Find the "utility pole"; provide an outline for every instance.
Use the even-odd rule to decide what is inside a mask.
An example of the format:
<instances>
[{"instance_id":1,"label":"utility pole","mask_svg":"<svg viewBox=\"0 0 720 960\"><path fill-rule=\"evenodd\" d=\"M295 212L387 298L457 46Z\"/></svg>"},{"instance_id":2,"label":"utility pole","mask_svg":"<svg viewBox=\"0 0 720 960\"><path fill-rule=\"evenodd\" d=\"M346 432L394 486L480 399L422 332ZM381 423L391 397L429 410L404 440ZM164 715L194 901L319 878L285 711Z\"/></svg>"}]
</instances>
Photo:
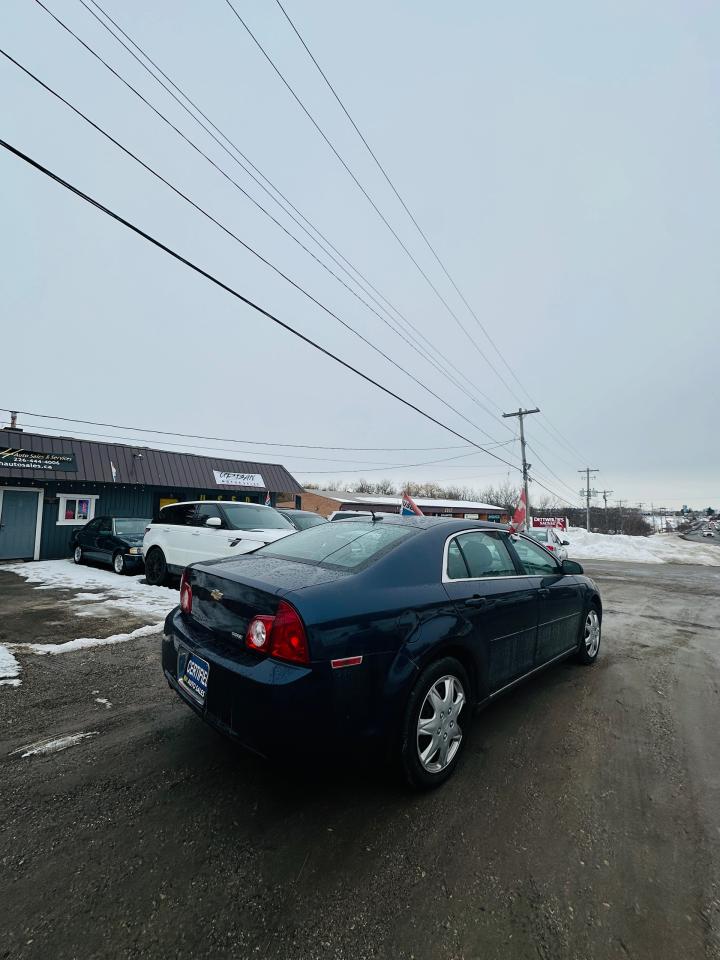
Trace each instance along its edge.
<instances>
[{"instance_id":1,"label":"utility pole","mask_svg":"<svg viewBox=\"0 0 720 960\"><path fill-rule=\"evenodd\" d=\"M528 473L530 465L527 463L526 452L526 445L524 433L524 417L533 414L540 412L539 408L527 409L520 408L515 412L501 414L505 418L518 417L519 425L521 447L523 482L523 488L525 496L526 509L525 518L525 528L527 531L530 527L530 505L528 483Z\"/></svg>"},{"instance_id":2,"label":"utility pole","mask_svg":"<svg viewBox=\"0 0 720 960\"><path fill-rule=\"evenodd\" d=\"M602 490L601 493L604 501L605 521L605 530L607 534L608 528L608 524L607 505L608 495L615 491L612 490Z\"/></svg>"},{"instance_id":3,"label":"utility pole","mask_svg":"<svg viewBox=\"0 0 720 960\"><path fill-rule=\"evenodd\" d=\"M585 489L586 503L586 526L587 532L590 532L590 500L592 492L590 486L590 473L599 473L599 468L592 468L587 467L577 471L580 473L586 475L586 485Z\"/></svg>"},{"instance_id":4,"label":"utility pole","mask_svg":"<svg viewBox=\"0 0 720 960\"><path fill-rule=\"evenodd\" d=\"M625 500L617 500L616 502L618 505L620 513L620 533L623 534L623 524L624 520L623 511L623 506L628 502Z\"/></svg>"}]
</instances>

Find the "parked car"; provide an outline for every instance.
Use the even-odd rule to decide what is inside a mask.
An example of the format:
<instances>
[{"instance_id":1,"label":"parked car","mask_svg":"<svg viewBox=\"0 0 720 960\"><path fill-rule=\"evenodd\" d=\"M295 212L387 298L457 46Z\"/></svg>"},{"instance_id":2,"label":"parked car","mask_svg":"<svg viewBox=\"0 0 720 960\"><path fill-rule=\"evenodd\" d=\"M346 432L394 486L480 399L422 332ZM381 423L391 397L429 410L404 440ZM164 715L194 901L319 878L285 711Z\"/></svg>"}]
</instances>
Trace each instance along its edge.
<instances>
[{"instance_id":1,"label":"parked car","mask_svg":"<svg viewBox=\"0 0 720 960\"><path fill-rule=\"evenodd\" d=\"M313 512L294 509L278 509L278 512L290 522L294 526L296 530L303 530L321 524L326 523L327 519Z\"/></svg>"},{"instance_id":2,"label":"parked car","mask_svg":"<svg viewBox=\"0 0 720 960\"><path fill-rule=\"evenodd\" d=\"M515 687L519 681L550 664L574 655L582 664L593 664L599 651L602 609L598 588L574 560L559 561L531 538L511 536L506 527L481 521L399 516L381 519L353 519L314 527L235 559L193 564L182 574L180 604L165 620L161 662L170 687L209 724L261 755L305 757L308 763L334 748L346 756L362 745L377 760L391 758L412 785L429 788L444 781L456 767L474 708Z\"/></svg>"},{"instance_id":3,"label":"parked car","mask_svg":"<svg viewBox=\"0 0 720 960\"><path fill-rule=\"evenodd\" d=\"M715 533L710 529L705 529L702 533L703 538L704 537L714 537Z\"/></svg>"},{"instance_id":4,"label":"parked car","mask_svg":"<svg viewBox=\"0 0 720 960\"><path fill-rule=\"evenodd\" d=\"M161 508L158 518L146 527L143 546L147 582L153 585L165 584L169 575L179 575L187 565L197 561L236 556L252 551L266 544L295 533L295 527L274 508L258 504L227 501L198 501L172 504Z\"/></svg>"},{"instance_id":5,"label":"parked car","mask_svg":"<svg viewBox=\"0 0 720 960\"><path fill-rule=\"evenodd\" d=\"M115 518L108 516L99 516L73 532L70 545L75 564L90 560L111 564L117 574L129 573L142 568L143 564L142 548L144 531L150 520L142 518Z\"/></svg>"},{"instance_id":6,"label":"parked car","mask_svg":"<svg viewBox=\"0 0 720 960\"><path fill-rule=\"evenodd\" d=\"M567 547L570 545L568 541L561 538L555 528L547 527L532 527L527 532L532 538L543 545L546 549L555 554L560 561L567 559L568 555Z\"/></svg>"}]
</instances>

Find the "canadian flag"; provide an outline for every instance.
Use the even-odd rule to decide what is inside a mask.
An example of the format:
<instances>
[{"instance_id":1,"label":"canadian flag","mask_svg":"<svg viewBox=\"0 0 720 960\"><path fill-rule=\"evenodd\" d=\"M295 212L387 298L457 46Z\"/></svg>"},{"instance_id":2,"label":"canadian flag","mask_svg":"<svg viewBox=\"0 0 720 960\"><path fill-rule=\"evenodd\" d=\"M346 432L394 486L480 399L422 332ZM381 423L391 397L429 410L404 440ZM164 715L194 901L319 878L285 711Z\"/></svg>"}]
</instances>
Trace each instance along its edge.
<instances>
[{"instance_id":1,"label":"canadian flag","mask_svg":"<svg viewBox=\"0 0 720 960\"><path fill-rule=\"evenodd\" d=\"M422 516L424 515L408 492L404 492L402 496L400 513L403 516L417 515Z\"/></svg>"},{"instance_id":2,"label":"canadian flag","mask_svg":"<svg viewBox=\"0 0 720 960\"><path fill-rule=\"evenodd\" d=\"M524 489L521 493L520 501L516 509L509 527L514 532L522 527L526 518L526 501Z\"/></svg>"}]
</instances>

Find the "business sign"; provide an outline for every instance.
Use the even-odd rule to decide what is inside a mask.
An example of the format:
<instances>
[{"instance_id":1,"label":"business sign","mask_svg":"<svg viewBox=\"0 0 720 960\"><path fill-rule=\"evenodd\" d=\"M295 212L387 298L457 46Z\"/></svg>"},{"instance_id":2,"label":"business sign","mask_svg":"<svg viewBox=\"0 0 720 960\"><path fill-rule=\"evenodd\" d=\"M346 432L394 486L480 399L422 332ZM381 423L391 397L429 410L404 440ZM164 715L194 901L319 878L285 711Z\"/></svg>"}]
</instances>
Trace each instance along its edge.
<instances>
[{"instance_id":1,"label":"business sign","mask_svg":"<svg viewBox=\"0 0 720 960\"><path fill-rule=\"evenodd\" d=\"M567 518L532 517L532 526L536 528L554 527L559 529L566 530L568 526L568 522Z\"/></svg>"},{"instance_id":2,"label":"business sign","mask_svg":"<svg viewBox=\"0 0 720 960\"><path fill-rule=\"evenodd\" d=\"M20 448L0 448L0 469L16 469L77 472L75 454L66 454L31 451Z\"/></svg>"},{"instance_id":3,"label":"business sign","mask_svg":"<svg viewBox=\"0 0 720 960\"><path fill-rule=\"evenodd\" d=\"M249 487L262 489L266 489L264 480L260 474L256 474L235 472L213 470L215 480L218 485L225 485Z\"/></svg>"}]
</instances>

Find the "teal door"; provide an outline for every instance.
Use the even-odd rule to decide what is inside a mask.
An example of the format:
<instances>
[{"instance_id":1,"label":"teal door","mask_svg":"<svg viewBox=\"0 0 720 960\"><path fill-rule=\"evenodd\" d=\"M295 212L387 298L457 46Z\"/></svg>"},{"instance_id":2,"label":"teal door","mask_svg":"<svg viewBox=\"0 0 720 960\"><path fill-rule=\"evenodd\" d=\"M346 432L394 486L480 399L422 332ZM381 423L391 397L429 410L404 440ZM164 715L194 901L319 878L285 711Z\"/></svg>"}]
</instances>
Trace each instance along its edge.
<instances>
[{"instance_id":1,"label":"teal door","mask_svg":"<svg viewBox=\"0 0 720 960\"><path fill-rule=\"evenodd\" d=\"M15 559L33 559L35 543L38 500L38 496L35 492L18 491L7 488L0 488L0 560Z\"/></svg>"}]
</instances>

